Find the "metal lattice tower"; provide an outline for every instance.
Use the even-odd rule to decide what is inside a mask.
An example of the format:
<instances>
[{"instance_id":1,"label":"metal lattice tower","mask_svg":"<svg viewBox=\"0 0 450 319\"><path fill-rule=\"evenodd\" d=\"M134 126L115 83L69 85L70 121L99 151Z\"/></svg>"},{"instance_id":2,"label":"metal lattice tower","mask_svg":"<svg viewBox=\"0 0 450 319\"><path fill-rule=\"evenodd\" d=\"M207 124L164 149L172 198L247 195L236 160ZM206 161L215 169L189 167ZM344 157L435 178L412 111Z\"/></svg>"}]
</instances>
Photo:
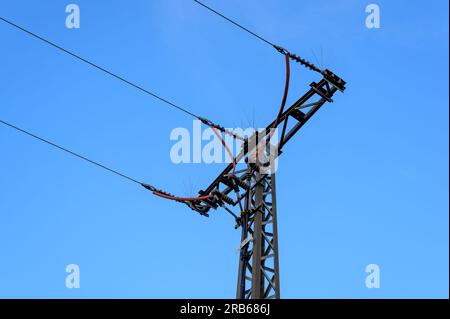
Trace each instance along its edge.
<instances>
[{"instance_id":1,"label":"metal lattice tower","mask_svg":"<svg viewBox=\"0 0 450 319\"><path fill-rule=\"evenodd\" d=\"M236 156L236 161L246 160L248 168L232 173L234 167L230 164L215 180L207 189L199 192L200 196L211 195L213 197L197 202L186 203L194 210L207 217L210 209L223 208L236 219L236 228L241 227L241 239L237 289L237 299L255 299L280 298L280 283L278 249L278 237L275 178L274 170L268 169L261 164L249 162L248 158L255 150L255 146L250 143L251 138L245 142L242 151ZM281 153L284 146L323 105L328 102L333 102L332 97L336 92L345 90L345 82L328 70L321 71L323 77L318 83L312 82L308 91L282 114L279 125L281 131L276 141L266 147L266 153L270 155L276 150L273 156L278 157ZM264 131L255 133L256 139L269 136L274 123L270 123Z\"/></svg>"},{"instance_id":2,"label":"metal lattice tower","mask_svg":"<svg viewBox=\"0 0 450 319\"><path fill-rule=\"evenodd\" d=\"M247 182L252 186L252 190L248 192L245 201L245 213L242 214L241 226L242 230L237 289L236 297L239 299L255 299L280 298L279 270L278 251L278 239L276 207L275 174L260 174L249 165L247 176Z\"/></svg>"}]
</instances>

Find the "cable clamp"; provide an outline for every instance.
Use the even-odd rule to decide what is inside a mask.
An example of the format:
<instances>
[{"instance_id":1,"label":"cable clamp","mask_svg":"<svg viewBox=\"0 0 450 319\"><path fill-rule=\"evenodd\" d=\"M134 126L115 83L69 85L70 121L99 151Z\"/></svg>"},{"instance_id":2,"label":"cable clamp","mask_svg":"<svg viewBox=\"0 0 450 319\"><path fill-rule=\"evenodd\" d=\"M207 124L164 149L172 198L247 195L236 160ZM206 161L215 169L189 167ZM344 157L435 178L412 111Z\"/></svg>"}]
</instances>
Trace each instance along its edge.
<instances>
[{"instance_id":1,"label":"cable clamp","mask_svg":"<svg viewBox=\"0 0 450 319\"><path fill-rule=\"evenodd\" d=\"M156 188L150 185L145 183L141 183L141 186L148 190L152 192L159 191Z\"/></svg>"},{"instance_id":2,"label":"cable clamp","mask_svg":"<svg viewBox=\"0 0 450 319\"><path fill-rule=\"evenodd\" d=\"M286 55L293 60L297 62L310 69L319 73L322 73L322 70L321 70L316 66L312 63L290 52L282 47L277 45L273 45L276 50L280 53L284 55Z\"/></svg>"},{"instance_id":3,"label":"cable clamp","mask_svg":"<svg viewBox=\"0 0 450 319\"><path fill-rule=\"evenodd\" d=\"M280 46L276 45L274 45L274 48L280 53L284 55L289 55L289 52L287 50Z\"/></svg>"},{"instance_id":4,"label":"cable clamp","mask_svg":"<svg viewBox=\"0 0 450 319\"><path fill-rule=\"evenodd\" d=\"M236 139L238 139L242 141L244 141L244 138L243 138L232 131L225 128L221 126L216 124L209 120L202 117L198 117L199 120L206 125L212 128L215 128L220 131L226 134L227 135L231 136Z\"/></svg>"}]
</instances>

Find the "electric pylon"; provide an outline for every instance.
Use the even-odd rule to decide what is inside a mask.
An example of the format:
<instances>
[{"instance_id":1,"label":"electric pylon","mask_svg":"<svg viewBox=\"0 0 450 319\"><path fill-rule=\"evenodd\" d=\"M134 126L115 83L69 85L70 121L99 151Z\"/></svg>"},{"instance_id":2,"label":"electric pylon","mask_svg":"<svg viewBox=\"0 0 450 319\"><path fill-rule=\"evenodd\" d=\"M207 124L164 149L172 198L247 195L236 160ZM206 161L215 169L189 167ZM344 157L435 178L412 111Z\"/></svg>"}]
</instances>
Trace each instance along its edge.
<instances>
[{"instance_id":1,"label":"electric pylon","mask_svg":"<svg viewBox=\"0 0 450 319\"><path fill-rule=\"evenodd\" d=\"M255 133L255 136L246 140L241 151L236 157L237 162L244 160L248 163L246 169L233 172L234 166L230 164L225 169L208 188L198 193L206 199L201 201L185 203L200 214L208 216L209 209L223 208L235 218L237 228L241 227L241 238L237 288L237 299L259 299L280 298L280 274L279 269L277 216L275 175L272 161L261 164L259 158L254 162L248 160L257 148L258 144L250 142L270 135L274 123L270 123L265 130ZM286 144L323 105L328 102L333 102L332 97L336 92L345 90L345 81L328 70L321 71L323 77L318 83L312 82L309 91L281 114L278 125L280 129L275 143L271 141L265 148L265 154L269 157L278 157Z\"/></svg>"}]
</instances>

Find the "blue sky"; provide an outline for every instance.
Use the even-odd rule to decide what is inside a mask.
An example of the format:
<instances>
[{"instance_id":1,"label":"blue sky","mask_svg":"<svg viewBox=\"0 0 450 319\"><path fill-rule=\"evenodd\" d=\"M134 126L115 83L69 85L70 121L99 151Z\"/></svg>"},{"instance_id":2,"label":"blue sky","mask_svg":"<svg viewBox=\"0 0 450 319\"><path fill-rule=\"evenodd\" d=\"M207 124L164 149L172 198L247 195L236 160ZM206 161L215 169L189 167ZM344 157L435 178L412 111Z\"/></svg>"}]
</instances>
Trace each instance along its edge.
<instances>
[{"instance_id":1,"label":"blue sky","mask_svg":"<svg viewBox=\"0 0 450 319\"><path fill-rule=\"evenodd\" d=\"M335 103L326 105L285 148L277 175L281 280L282 298L448 298L449 289L448 70L448 1L377 1L381 9L381 29L366 29L365 24L367 1L351 0L296 1L292 0L204 1L265 37L337 73L349 83L346 93L335 95ZM135 185L8 129L0 126L0 297L36 298L233 298L235 293L240 235L229 216L222 211L213 212L207 220L182 205L159 199ZM284 83L284 58L268 47L188 0L75 1L81 8L81 29L69 31L65 26L65 6L71 2L58 0L36 2L3 0L0 4L1 15L167 98L227 127L246 126L253 121L260 128L272 120L278 110ZM223 168L223 164L173 164L170 159L170 132L177 127L192 128L191 118L0 22L1 100L0 117L128 174L177 194L190 195L191 190L205 187ZM288 104L294 102L317 76L294 64ZM381 289L365 288L365 265L377 263L381 270ZM74 263L81 267L81 289L65 288L65 266Z\"/></svg>"}]
</instances>

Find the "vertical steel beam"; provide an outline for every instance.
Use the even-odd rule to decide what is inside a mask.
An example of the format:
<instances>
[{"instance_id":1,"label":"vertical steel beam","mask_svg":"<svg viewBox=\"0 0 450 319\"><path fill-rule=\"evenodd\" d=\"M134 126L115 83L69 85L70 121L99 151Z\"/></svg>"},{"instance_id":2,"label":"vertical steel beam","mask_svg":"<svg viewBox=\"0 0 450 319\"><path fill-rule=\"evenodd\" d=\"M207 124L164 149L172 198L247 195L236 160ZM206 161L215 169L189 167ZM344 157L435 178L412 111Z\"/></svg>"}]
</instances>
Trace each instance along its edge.
<instances>
[{"instance_id":1,"label":"vertical steel beam","mask_svg":"<svg viewBox=\"0 0 450 319\"><path fill-rule=\"evenodd\" d=\"M264 212L263 208L264 202L264 184L263 186L264 178L260 173L255 173L255 187L254 206L253 208L255 213L253 219L253 249L252 272L252 299L263 299L264 293L264 279L262 274L263 256L264 243L263 232L263 224L262 226Z\"/></svg>"},{"instance_id":2,"label":"vertical steel beam","mask_svg":"<svg viewBox=\"0 0 450 319\"><path fill-rule=\"evenodd\" d=\"M241 239L243 244L251 236L252 240L242 246L240 252L239 269L237 291L236 295L238 299L257 299L280 298L279 270L278 247L278 239L275 186L275 174L269 175L259 173L253 169L249 168L251 178L249 179L251 187L246 199L245 211L241 212L241 222L242 232Z\"/></svg>"},{"instance_id":3,"label":"vertical steel beam","mask_svg":"<svg viewBox=\"0 0 450 319\"><path fill-rule=\"evenodd\" d=\"M271 177L272 202L272 207L271 214L272 212L273 234L274 258L274 267L275 271L274 276L274 282L276 287L275 294L276 299L281 299L280 292L279 264L278 243L278 233L277 214L276 191L275 174L272 174Z\"/></svg>"}]
</instances>

